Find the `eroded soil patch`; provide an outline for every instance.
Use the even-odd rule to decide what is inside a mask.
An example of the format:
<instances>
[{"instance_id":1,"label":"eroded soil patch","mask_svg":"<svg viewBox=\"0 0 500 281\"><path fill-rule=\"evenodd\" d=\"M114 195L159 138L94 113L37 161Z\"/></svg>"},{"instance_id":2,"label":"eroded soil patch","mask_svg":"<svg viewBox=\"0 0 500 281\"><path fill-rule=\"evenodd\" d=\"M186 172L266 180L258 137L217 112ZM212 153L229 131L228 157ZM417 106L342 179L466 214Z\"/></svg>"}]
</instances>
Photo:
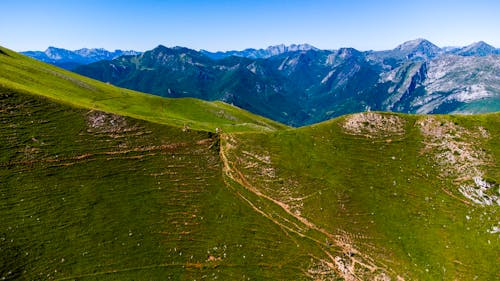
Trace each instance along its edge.
<instances>
[{"instance_id":1,"label":"eroded soil patch","mask_svg":"<svg viewBox=\"0 0 500 281\"><path fill-rule=\"evenodd\" d=\"M368 138L387 137L395 135L401 135L405 133L404 127L405 125L405 120L395 115L382 114L371 112L348 115L342 125L346 133L353 135L360 135Z\"/></svg>"}]
</instances>

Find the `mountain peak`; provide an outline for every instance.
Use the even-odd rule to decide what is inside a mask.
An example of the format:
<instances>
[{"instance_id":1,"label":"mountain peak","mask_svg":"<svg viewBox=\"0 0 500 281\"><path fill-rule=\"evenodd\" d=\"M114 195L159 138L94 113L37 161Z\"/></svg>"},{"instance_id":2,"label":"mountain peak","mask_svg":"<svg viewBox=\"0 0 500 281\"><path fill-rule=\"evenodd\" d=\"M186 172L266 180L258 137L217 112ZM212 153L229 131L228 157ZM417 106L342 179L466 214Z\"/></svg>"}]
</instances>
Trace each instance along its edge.
<instances>
[{"instance_id":1,"label":"mountain peak","mask_svg":"<svg viewBox=\"0 0 500 281\"><path fill-rule=\"evenodd\" d=\"M337 52L338 55L350 55L361 54L361 52L354 48L348 47L344 47L337 50Z\"/></svg>"},{"instance_id":2,"label":"mountain peak","mask_svg":"<svg viewBox=\"0 0 500 281\"><path fill-rule=\"evenodd\" d=\"M496 48L488 44L483 41L479 41L459 49L455 51L455 54L463 56L485 56L489 55L497 53L496 52Z\"/></svg>"},{"instance_id":3,"label":"mountain peak","mask_svg":"<svg viewBox=\"0 0 500 281\"><path fill-rule=\"evenodd\" d=\"M161 44L159 44L159 45L151 50L152 51L159 51L169 49L169 48Z\"/></svg>"},{"instance_id":4,"label":"mountain peak","mask_svg":"<svg viewBox=\"0 0 500 281\"><path fill-rule=\"evenodd\" d=\"M77 54L71 51L64 49L51 46L49 46L44 52L46 56L50 59L55 60L71 60L78 59L80 55Z\"/></svg>"},{"instance_id":5,"label":"mountain peak","mask_svg":"<svg viewBox=\"0 0 500 281\"><path fill-rule=\"evenodd\" d=\"M465 47L467 48L476 48L488 49L495 50L495 47L483 41L480 41L473 43L468 46Z\"/></svg>"},{"instance_id":6,"label":"mountain peak","mask_svg":"<svg viewBox=\"0 0 500 281\"><path fill-rule=\"evenodd\" d=\"M281 44L267 47L265 50L274 53L279 54L287 52L301 51L316 50L317 50L317 48L309 44L305 43L306 44L293 44L289 45Z\"/></svg>"},{"instance_id":7,"label":"mountain peak","mask_svg":"<svg viewBox=\"0 0 500 281\"><path fill-rule=\"evenodd\" d=\"M411 40L403 43L398 46L392 51L400 55L404 56L409 59L416 58L430 58L434 57L440 53L441 53L441 49L439 47L427 40L422 38Z\"/></svg>"},{"instance_id":8,"label":"mountain peak","mask_svg":"<svg viewBox=\"0 0 500 281\"><path fill-rule=\"evenodd\" d=\"M155 53L157 52L161 52L168 51L166 52L184 53L197 52L197 51L190 49L186 47L179 46L167 47L161 44L159 45L150 51Z\"/></svg>"},{"instance_id":9,"label":"mountain peak","mask_svg":"<svg viewBox=\"0 0 500 281\"><path fill-rule=\"evenodd\" d=\"M54 51L63 50L67 51L66 49L60 48L53 46L49 46L45 51L45 52L50 51Z\"/></svg>"},{"instance_id":10,"label":"mountain peak","mask_svg":"<svg viewBox=\"0 0 500 281\"><path fill-rule=\"evenodd\" d=\"M439 47L438 47L429 41L425 39L421 38L420 38L412 40L408 41L407 41L399 45L394 49L403 51L407 50L408 51L414 50L419 48L434 49L439 49Z\"/></svg>"}]
</instances>

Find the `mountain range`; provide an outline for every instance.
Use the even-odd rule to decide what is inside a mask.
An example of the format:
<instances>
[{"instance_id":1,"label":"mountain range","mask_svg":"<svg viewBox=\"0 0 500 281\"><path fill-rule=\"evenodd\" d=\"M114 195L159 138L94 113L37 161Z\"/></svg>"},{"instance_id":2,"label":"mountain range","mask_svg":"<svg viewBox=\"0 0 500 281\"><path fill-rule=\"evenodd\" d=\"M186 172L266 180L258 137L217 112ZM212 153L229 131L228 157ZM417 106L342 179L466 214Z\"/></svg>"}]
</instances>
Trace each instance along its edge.
<instances>
[{"instance_id":1,"label":"mountain range","mask_svg":"<svg viewBox=\"0 0 500 281\"><path fill-rule=\"evenodd\" d=\"M321 50L309 45L276 46L265 49L212 53L180 47L168 48L162 45L138 55L126 56L79 66L73 70L83 75L119 86L166 97L193 97L211 101L220 100L291 126L300 126L320 122L344 114L367 111L389 111L409 113L469 113L492 112L500 110L500 57L498 50L482 41L460 48L441 48L424 39L416 39L402 44L391 50L381 51L361 51L351 48L343 48L336 50Z\"/></svg>"},{"instance_id":2,"label":"mountain range","mask_svg":"<svg viewBox=\"0 0 500 281\"><path fill-rule=\"evenodd\" d=\"M236 56L249 58L256 59L263 58L267 58L285 53L292 52L301 51L316 50L320 50L312 45L306 44L293 44L288 46L283 44L271 46L265 49L257 49L249 48L241 51L211 52L204 50L200 50L200 52L209 57L213 59L221 59L232 56Z\"/></svg>"},{"instance_id":3,"label":"mountain range","mask_svg":"<svg viewBox=\"0 0 500 281\"><path fill-rule=\"evenodd\" d=\"M309 126L292 128L219 101L209 102L191 98L165 98L114 86L41 62L0 47L0 256L0 280L342 280L353 281L376 280L498 280L500 181L500 113L469 115L410 115L398 113L368 112L347 115ZM262 59L255 67L255 73L277 67L294 78L299 68L313 65L316 57L329 58L337 70L324 82L341 85L363 70L368 78L372 73L362 69L371 63L352 49L342 49L330 57L328 52L283 53L277 60ZM161 62L177 72L193 71L192 63L202 68L214 60L192 50L162 48L137 57L129 56L118 59L140 58L145 71ZM416 50L412 56L417 60L399 72L413 72L414 82L424 71L424 51ZM379 60L389 68L396 62L386 56L372 54L371 60ZM238 70L231 57L216 65ZM298 82L316 81L317 70ZM387 70L387 81L404 74ZM241 65L257 62L247 58L238 58ZM346 93L355 87L346 82ZM211 81L209 75L199 81Z\"/></svg>"},{"instance_id":4,"label":"mountain range","mask_svg":"<svg viewBox=\"0 0 500 281\"><path fill-rule=\"evenodd\" d=\"M38 60L52 64L65 69L71 70L79 66L103 60L111 60L124 55L137 55L142 52L117 50L111 52L101 48L84 48L73 51L54 47L49 47L44 51L31 51L21 52L21 53Z\"/></svg>"}]
</instances>

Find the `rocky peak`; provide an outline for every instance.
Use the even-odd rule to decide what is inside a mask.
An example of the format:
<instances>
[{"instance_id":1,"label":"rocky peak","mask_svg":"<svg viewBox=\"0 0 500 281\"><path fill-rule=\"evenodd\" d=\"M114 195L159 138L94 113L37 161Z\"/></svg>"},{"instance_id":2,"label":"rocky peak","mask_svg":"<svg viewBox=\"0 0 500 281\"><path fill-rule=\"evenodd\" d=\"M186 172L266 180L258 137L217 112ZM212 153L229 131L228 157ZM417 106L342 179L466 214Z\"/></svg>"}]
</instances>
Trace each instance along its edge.
<instances>
[{"instance_id":1,"label":"rocky peak","mask_svg":"<svg viewBox=\"0 0 500 281\"><path fill-rule=\"evenodd\" d=\"M393 51L400 54L405 56L408 58L422 57L423 58L431 58L441 53L441 49L429 41L425 39L419 39L411 40L403 43L397 46Z\"/></svg>"},{"instance_id":2,"label":"rocky peak","mask_svg":"<svg viewBox=\"0 0 500 281\"><path fill-rule=\"evenodd\" d=\"M455 51L455 54L463 56L485 56L489 55L494 54L496 53L496 49L492 46L488 44L483 41L479 41L472 44L459 49Z\"/></svg>"}]
</instances>

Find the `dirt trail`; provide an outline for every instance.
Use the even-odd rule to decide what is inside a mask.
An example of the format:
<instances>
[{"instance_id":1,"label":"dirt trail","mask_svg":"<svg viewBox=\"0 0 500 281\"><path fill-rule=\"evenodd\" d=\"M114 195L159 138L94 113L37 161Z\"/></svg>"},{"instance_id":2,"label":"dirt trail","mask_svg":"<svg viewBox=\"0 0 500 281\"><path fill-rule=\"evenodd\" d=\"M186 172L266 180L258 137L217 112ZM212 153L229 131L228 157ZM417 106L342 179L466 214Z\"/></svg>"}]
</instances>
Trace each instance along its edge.
<instances>
[{"instance_id":1,"label":"dirt trail","mask_svg":"<svg viewBox=\"0 0 500 281\"><path fill-rule=\"evenodd\" d=\"M335 235L322 228L296 212L292 211L289 205L277 199L265 194L257 187L253 185L247 180L245 176L229 158L231 151L235 149L235 139L229 134L221 134L220 157L223 164L223 175L237 183L255 195L278 206L287 214L302 224L301 227L293 228L258 207L250 200L235 190L235 193L252 207L256 211L282 228L314 242L328 258L330 260L319 259L322 265L327 267L335 272L346 280L367 280L365 275L362 276L358 273L367 271L374 275L369 279L378 280L389 280L386 273L387 269L381 267L376 264L373 258L356 250L348 241L344 235ZM323 242L306 234L306 230L312 230L325 236L324 241L333 241L333 245L342 251L342 256L336 255L328 250L329 246ZM270 160L266 158L266 163L270 163ZM282 217L280 218L286 221L290 221ZM359 264L360 270L355 266ZM230 187L230 182L226 184ZM249 154L248 152L243 154Z\"/></svg>"}]
</instances>

